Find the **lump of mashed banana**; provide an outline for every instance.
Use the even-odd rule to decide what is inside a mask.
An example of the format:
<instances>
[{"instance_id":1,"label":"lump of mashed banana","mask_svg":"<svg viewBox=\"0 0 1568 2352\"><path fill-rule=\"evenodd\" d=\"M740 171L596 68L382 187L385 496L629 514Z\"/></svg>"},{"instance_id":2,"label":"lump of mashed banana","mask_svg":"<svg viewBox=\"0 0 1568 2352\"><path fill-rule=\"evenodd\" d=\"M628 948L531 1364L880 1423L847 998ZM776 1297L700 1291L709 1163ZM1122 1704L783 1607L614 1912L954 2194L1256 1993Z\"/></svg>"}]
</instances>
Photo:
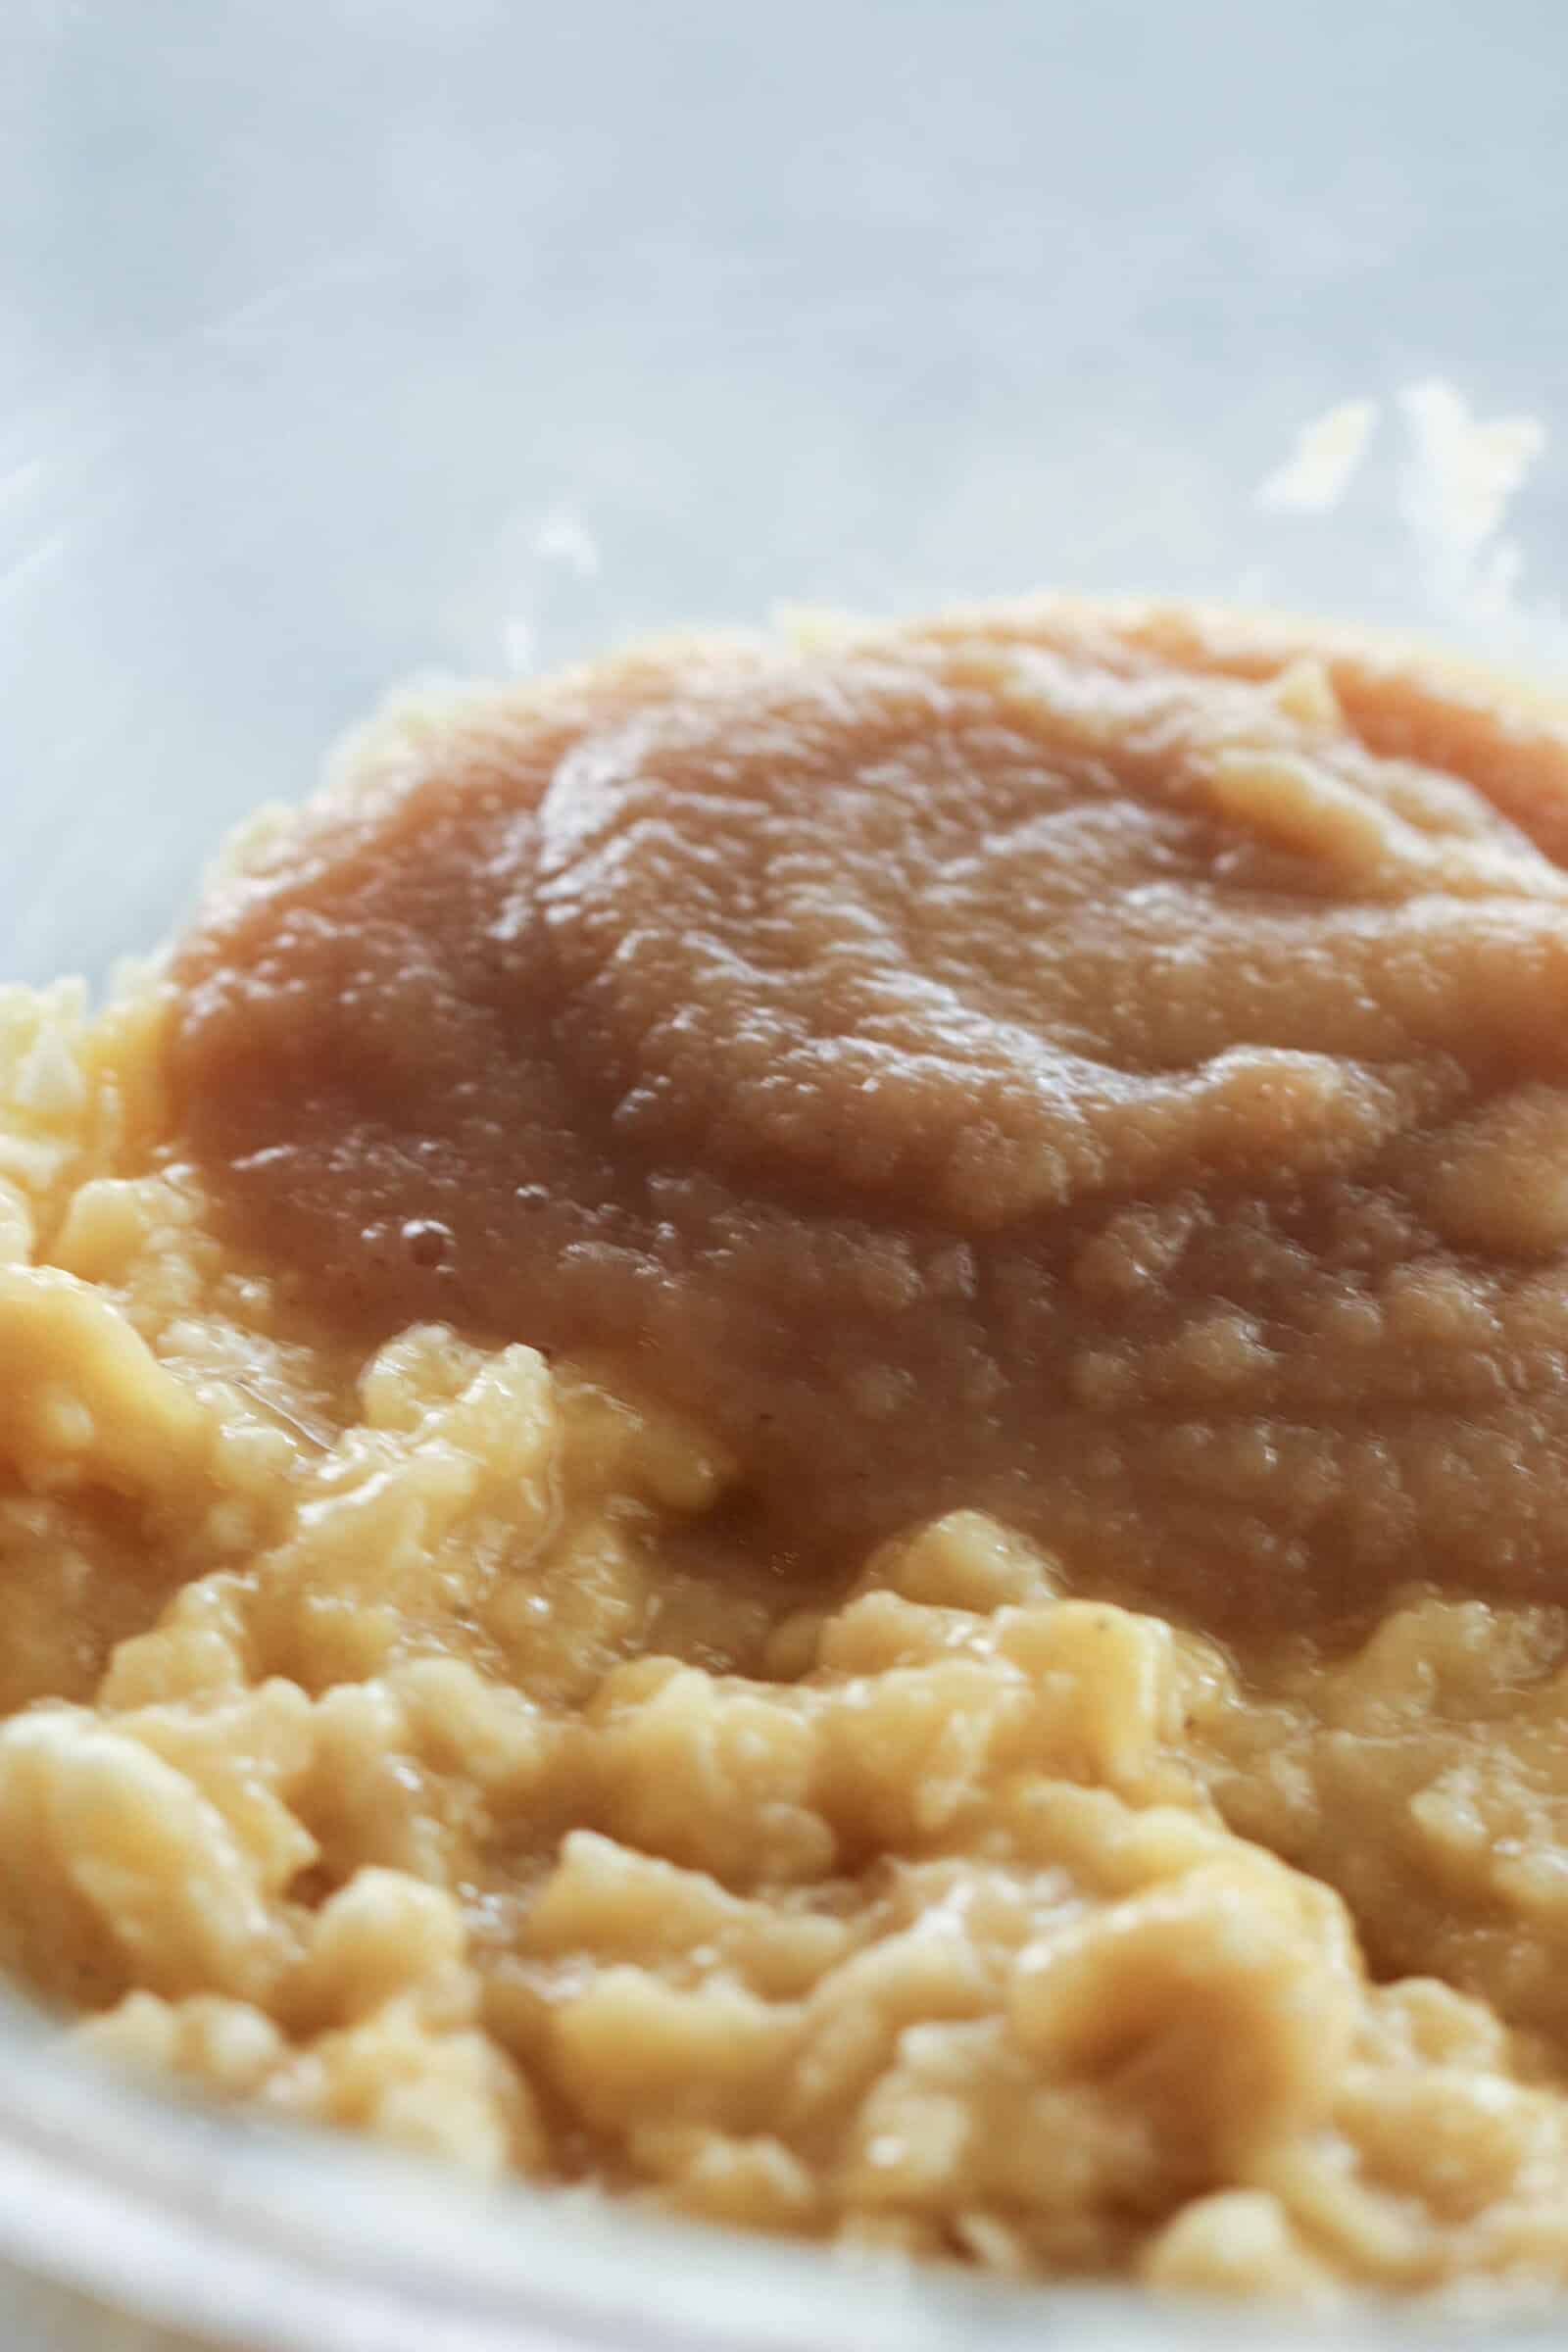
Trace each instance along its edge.
<instances>
[{"instance_id":1,"label":"lump of mashed banana","mask_svg":"<svg viewBox=\"0 0 1568 2352\"><path fill-rule=\"evenodd\" d=\"M0 1962L76 2016L76 2036L267 2111L351 2127L493 2176L586 2181L684 2214L1046 2276L1113 2274L1227 2292L1568 2283L1568 727L1526 696L1396 656L1192 613L1045 604L919 626L665 647L541 686L401 706L351 748L319 802L251 842L173 958L94 1017L71 989L0 999Z\"/></svg>"}]
</instances>

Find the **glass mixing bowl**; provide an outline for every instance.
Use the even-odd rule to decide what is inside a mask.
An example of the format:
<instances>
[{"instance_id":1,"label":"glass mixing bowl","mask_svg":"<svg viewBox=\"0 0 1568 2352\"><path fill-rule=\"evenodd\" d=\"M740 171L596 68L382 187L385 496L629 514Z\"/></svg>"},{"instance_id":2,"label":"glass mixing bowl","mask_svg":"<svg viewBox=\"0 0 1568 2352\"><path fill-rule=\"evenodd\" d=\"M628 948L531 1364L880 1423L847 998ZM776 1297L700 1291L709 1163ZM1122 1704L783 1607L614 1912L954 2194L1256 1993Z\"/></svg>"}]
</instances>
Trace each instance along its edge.
<instances>
[{"instance_id":1,"label":"glass mixing bowl","mask_svg":"<svg viewBox=\"0 0 1568 2352\"><path fill-rule=\"evenodd\" d=\"M1396 625L1552 671L1568 640L1552 585L1568 568L1568 475L1547 430L1568 406L1568 182L1560 144L1568 16L1551 0L1322 0L1308 13L1233 0L801 0L778 14L717 0L578 0L553 11L505 0L275 0L265 10L172 0L12 0L0 51L0 977L98 973L176 921L224 828L259 800L304 789L330 735L410 671L517 671L669 623L754 621L777 602L902 610L1042 585L1205 596ZM1272 2343L1282 2324L1081 2289L1035 2293L876 2269L514 2193L482 2198L350 2146L271 2134L97 2078L20 2014L0 2017L0 2250L15 2266L16 2344L74 2342L42 2279L230 2343L302 2348L805 2347ZM1366 2314L1366 2340L1430 2340L1436 2321Z\"/></svg>"}]
</instances>

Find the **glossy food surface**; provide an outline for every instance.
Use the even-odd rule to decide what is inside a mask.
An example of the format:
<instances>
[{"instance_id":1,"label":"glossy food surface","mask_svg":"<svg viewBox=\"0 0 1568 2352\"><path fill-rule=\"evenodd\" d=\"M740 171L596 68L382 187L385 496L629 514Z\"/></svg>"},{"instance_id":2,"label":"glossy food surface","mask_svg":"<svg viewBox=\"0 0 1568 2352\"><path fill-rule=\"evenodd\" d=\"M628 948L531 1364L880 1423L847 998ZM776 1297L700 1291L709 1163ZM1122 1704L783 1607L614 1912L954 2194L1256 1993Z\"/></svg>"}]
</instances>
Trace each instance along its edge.
<instances>
[{"instance_id":1,"label":"glossy food surface","mask_svg":"<svg viewBox=\"0 0 1568 2352\"><path fill-rule=\"evenodd\" d=\"M220 894L182 953L173 1073L181 1119L236 1232L375 1337L430 1316L612 1367L620 1386L692 1414L734 1453L733 1520L753 1546L808 1575L947 1507L983 1505L1054 1545L1080 1582L1155 1600L1215 1629L1348 1620L1414 1576L1515 1595L1554 1592L1567 1494L1568 896L1568 739L1554 722L1412 666L1169 616L1044 607L915 629L672 649L386 727L323 801Z\"/></svg>"}]
</instances>

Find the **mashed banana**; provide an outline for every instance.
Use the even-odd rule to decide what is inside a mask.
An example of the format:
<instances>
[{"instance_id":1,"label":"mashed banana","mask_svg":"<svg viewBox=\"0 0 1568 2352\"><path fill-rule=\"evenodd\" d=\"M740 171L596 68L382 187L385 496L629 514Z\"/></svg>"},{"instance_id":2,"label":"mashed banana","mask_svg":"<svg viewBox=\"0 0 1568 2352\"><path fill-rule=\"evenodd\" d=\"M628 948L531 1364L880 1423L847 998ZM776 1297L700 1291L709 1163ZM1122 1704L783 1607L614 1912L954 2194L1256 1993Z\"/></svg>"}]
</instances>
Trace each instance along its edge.
<instances>
[{"instance_id":1,"label":"mashed banana","mask_svg":"<svg viewBox=\"0 0 1568 2352\"><path fill-rule=\"evenodd\" d=\"M1291 2294L1568 2281L1568 734L1524 699L1205 619L1049 608L775 651L670 652L539 694L397 711L358 746L322 813L257 839L181 956L94 1014L74 988L0 994L0 1963L74 2015L76 2038L268 2112L354 2128L494 2177L587 2180L682 2214L1042 2276L1121 2273L1163 2286Z\"/></svg>"}]
</instances>

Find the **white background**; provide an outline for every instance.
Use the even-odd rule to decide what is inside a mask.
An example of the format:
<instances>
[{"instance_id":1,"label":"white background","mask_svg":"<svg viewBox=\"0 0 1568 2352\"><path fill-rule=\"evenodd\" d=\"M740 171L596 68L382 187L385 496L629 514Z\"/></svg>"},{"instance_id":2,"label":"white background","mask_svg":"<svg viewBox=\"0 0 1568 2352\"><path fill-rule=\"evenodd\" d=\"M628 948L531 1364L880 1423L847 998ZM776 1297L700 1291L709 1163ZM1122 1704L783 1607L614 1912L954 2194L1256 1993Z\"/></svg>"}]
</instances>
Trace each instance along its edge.
<instances>
[{"instance_id":1,"label":"white background","mask_svg":"<svg viewBox=\"0 0 1568 2352\"><path fill-rule=\"evenodd\" d=\"M1038 585L1186 590L1441 622L1398 501L1398 409L1387 409L1366 468L1332 518L1259 513L1254 493L1303 423L1335 402L1446 376L1483 419L1523 411L1567 430L1568 11L1556 0L8 0L0 14L0 975L35 979L151 940L176 913L217 835L257 798L305 789L324 740L408 669L549 659L653 623L760 617L775 598L898 608ZM1514 511L1527 601L1547 599L1568 556L1568 470L1550 447Z\"/></svg>"}]
</instances>

